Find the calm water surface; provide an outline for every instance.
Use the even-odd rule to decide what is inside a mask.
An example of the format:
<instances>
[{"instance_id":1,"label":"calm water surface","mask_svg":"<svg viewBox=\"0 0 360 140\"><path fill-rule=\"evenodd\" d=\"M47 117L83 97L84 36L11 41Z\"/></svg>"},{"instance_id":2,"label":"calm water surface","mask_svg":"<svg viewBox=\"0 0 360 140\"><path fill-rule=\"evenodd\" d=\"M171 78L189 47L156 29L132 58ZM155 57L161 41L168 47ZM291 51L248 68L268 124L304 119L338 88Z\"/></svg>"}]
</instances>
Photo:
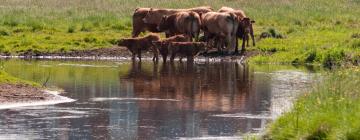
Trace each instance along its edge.
<instances>
[{"instance_id":1,"label":"calm water surface","mask_svg":"<svg viewBox=\"0 0 360 140\"><path fill-rule=\"evenodd\" d=\"M46 106L25 107L0 110L0 139L144 139L148 140L155 139L168 139L213 138L240 139L244 133L256 133L264 129L266 124L291 106L291 101L299 92L309 86L314 76L314 69L304 68L297 68L290 66L281 66L257 65L251 66L228 62L224 63L202 63L198 62L194 64L180 63L163 65L150 62L104 61L83 61L25 60L12 59L8 60L1 60L7 72L18 77L42 83L48 87L59 87L68 92L64 95L76 100L75 102Z\"/></svg>"}]
</instances>

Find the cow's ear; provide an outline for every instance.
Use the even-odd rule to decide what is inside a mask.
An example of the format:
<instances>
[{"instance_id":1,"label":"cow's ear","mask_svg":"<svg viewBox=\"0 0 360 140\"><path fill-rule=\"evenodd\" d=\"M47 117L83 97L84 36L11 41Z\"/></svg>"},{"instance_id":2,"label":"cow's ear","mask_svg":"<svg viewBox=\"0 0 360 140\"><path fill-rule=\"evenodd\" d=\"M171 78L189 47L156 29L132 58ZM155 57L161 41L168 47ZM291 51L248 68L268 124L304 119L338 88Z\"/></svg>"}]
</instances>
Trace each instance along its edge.
<instances>
[{"instance_id":1,"label":"cow's ear","mask_svg":"<svg viewBox=\"0 0 360 140\"><path fill-rule=\"evenodd\" d=\"M255 23L255 21L253 20L251 20L251 23Z\"/></svg>"}]
</instances>

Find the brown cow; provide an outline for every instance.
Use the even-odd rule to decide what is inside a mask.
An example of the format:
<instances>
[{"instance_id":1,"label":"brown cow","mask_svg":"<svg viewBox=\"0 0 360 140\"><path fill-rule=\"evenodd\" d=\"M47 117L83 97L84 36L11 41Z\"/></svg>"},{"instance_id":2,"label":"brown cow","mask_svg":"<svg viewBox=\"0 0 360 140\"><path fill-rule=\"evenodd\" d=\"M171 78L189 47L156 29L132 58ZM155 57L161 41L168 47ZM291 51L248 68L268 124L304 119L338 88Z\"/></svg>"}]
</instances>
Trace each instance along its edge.
<instances>
[{"instance_id":1,"label":"brown cow","mask_svg":"<svg viewBox=\"0 0 360 140\"><path fill-rule=\"evenodd\" d=\"M147 14L150 10L150 8L137 8L134 13L133 16L132 21L133 19L132 26L133 26L132 37L138 37L140 33L147 31L154 32L154 33L161 32L157 30L157 25L155 24L144 23L143 19Z\"/></svg>"},{"instance_id":2,"label":"brown cow","mask_svg":"<svg viewBox=\"0 0 360 140\"><path fill-rule=\"evenodd\" d=\"M171 42L169 45L169 51L171 55L170 60L172 62L173 62L177 54L180 58L180 60L181 62L183 57L187 57L187 61L193 61L194 57L198 55L201 52L205 52L207 48L207 43L203 42Z\"/></svg>"},{"instance_id":3,"label":"brown cow","mask_svg":"<svg viewBox=\"0 0 360 140\"><path fill-rule=\"evenodd\" d=\"M172 36L178 34L183 34L190 38L190 40L191 42L194 37L197 41L200 33L201 23L201 21L200 16L195 12L189 11L185 11L187 12L178 12L174 14L167 16L163 16L160 23L158 27L158 30L168 32L170 36Z\"/></svg>"},{"instance_id":4,"label":"brown cow","mask_svg":"<svg viewBox=\"0 0 360 140\"><path fill-rule=\"evenodd\" d=\"M218 39L217 43L216 43L219 50L221 50L221 45L225 43L227 50L228 53L236 47L236 33L238 28L238 24L239 22L237 17L234 13L228 12L221 13L217 12L209 12L203 15L202 16L202 29L204 30L204 34L206 38L214 38Z\"/></svg>"},{"instance_id":5,"label":"brown cow","mask_svg":"<svg viewBox=\"0 0 360 140\"><path fill-rule=\"evenodd\" d=\"M213 11L214 10L210 7L205 6L201 7L197 7L188 9L156 9L150 8L147 13L143 20L144 23L158 26L160 23L163 16L168 16L174 14L178 12L186 11L190 11L198 13L200 15L209 12Z\"/></svg>"},{"instance_id":6,"label":"brown cow","mask_svg":"<svg viewBox=\"0 0 360 140\"><path fill-rule=\"evenodd\" d=\"M159 35L151 34L144 37L133 38L125 39L120 39L118 42L118 46L123 46L127 47L132 54L132 59L135 60L136 54L141 62L141 51L147 51L150 49L154 52L153 61L158 60L158 50L152 45L152 41L159 41L160 39Z\"/></svg>"},{"instance_id":7,"label":"brown cow","mask_svg":"<svg viewBox=\"0 0 360 140\"><path fill-rule=\"evenodd\" d=\"M248 35L249 33L251 37L253 42L253 46L255 46L255 41L253 32L253 28L252 23L255 23L255 21L250 21L250 19L246 16L244 11L240 10L236 10L232 8L228 7L223 7L219 9L218 12L231 12L235 14L238 18L240 22L239 21L239 25L237 33L237 37L241 38L243 41L243 45L242 43L243 52L245 49L245 41L247 42L247 46L249 46L249 35ZM238 51L237 45L236 48L235 53L239 52ZM238 44L237 42L236 45Z\"/></svg>"},{"instance_id":8,"label":"brown cow","mask_svg":"<svg viewBox=\"0 0 360 140\"><path fill-rule=\"evenodd\" d=\"M154 46L158 49L163 58L163 62L166 62L167 57L169 53L169 44L172 42L185 42L189 41L189 38L188 38L183 35L178 35L174 36L164 39L160 41L154 41L152 42Z\"/></svg>"}]
</instances>

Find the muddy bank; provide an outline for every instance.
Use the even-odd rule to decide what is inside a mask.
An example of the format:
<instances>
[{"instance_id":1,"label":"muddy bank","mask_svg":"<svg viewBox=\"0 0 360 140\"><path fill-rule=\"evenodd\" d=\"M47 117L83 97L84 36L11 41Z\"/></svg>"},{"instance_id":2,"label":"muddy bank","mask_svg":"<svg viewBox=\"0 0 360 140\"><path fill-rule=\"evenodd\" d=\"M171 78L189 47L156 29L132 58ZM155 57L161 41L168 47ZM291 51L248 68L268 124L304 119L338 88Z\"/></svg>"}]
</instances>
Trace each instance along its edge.
<instances>
[{"instance_id":1,"label":"muddy bank","mask_svg":"<svg viewBox=\"0 0 360 140\"><path fill-rule=\"evenodd\" d=\"M130 59L132 55L128 49L124 47L113 46L113 47L88 50L76 50L68 52L59 52L51 53L41 52L27 51L19 54L19 56L12 56L9 54L0 54L3 57L11 57L32 58L83 58L88 59L86 58L93 59ZM260 54L259 53L258 51L247 51L243 54L231 55L219 54L215 49L209 51L205 54L201 54L196 58L202 59L211 58L209 59L224 60L229 60L227 61L235 60L239 60L243 61L250 57ZM153 57L153 53L151 52L144 52L146 53L142 53L143 58L147 59L148 57L149 59ZM161 56L159 56L159 57L161 61Z\"/></svg>"},{"instance_id":2,"label":"muddy bank","mask_svg":"<svg viewBox=\"0 0 360 140\"><path fill-rule=\"evenodd\" d=\"M72 99L65 97L56 95L60 93L56 91L51 91L25 84L0 84L0 109L16 107L24 106L39 105L53 104L67 102L73 101Z\"/></svg>"}]
</instances>

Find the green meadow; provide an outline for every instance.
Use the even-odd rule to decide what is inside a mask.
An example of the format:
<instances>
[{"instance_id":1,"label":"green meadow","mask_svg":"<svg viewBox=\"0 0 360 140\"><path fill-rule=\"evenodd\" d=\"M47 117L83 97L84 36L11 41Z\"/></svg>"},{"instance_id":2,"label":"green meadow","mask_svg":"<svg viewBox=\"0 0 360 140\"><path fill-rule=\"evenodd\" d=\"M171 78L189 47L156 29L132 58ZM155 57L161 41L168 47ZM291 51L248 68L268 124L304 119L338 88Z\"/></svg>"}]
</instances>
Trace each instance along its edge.
<instances>
[{"instance_id":1,"label":"green meadow","mask_svg":"<svg viewBox=\"0 0 360 140\"><path fill-rule=\"evenodd\" d=\"M28 51L37 52L64 52L68 51L109 47L113 46L117 39L130 36L132 28L131 17L135 8L140 7L169 8L187 8L206 5L213 7L214 11L223 6L229 6L235 8L243 9L249 17L256 21L254 27L258 46L249 48L249 50L258 51L261 54L249 60L256 63L292 63L301 64L310 63L321 64L327 66L338 65L346 63L357 64L360 58L359 50L360 46L360 2L357 0L303 0L299 1L291 0L257 0L249 1L241 0L235 1L217 0L219 1L205 0L198 1L190 0L157 0L137 1L115 0L74 0L70 1L52 0L0 0L0 52L3 54L17 55ZM261 34L267 34L271 38L260 39Z\"/></svg>"},{"instance_id":2,"label":"green meadow","mask_svg":"<svg viewBox=\"0 0 360 140\"><path fill-rule=\"evenodd\" d=\"M142 0L70 0L0 0L0 54L17 55L27 52L37 53L66 52L76 50L84 50L108 47L112 47L118 39L131 36L132 24L131 17L135 8L140 7L169 8L187 8L207 5L216 10L223 6L227 6L244 10L248 17L256 21L254 25L256 39L257 43L255 47L247 47L248 51L253 51L259 54L248 59L249 63L266 63L304 65L312 64L326 67L343 66L343 69L327 73L323 71L324 79L308 93L301 95L290 112L286 113L269 125L264 138L277 140L282 139L360 139L360 116L359 81L360 73L358 68L349 68L349 66L357 66L360 62L360 0L215 0ZM0 83L18 80L13 78L4 72L0 71Z\"/></svg>"}]
</instances>

